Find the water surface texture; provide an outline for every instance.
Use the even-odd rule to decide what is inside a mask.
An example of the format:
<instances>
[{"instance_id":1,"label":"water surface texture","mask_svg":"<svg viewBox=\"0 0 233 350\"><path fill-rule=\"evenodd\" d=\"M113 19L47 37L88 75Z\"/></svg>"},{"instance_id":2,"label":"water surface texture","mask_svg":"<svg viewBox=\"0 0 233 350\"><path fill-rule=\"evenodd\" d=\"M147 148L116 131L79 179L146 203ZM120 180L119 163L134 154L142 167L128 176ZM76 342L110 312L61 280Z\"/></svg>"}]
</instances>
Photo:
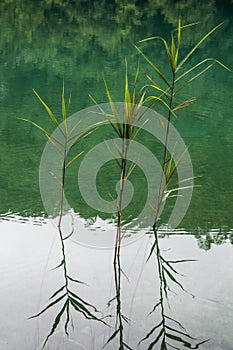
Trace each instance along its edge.
<instances>
[{"instance_id":1,"label":"water surface texture","mask_svg":"<svg viewBox=\"0 0 233 350\"><path fill-rule=\"evenodd\" d=\"M89 206L78 189L78 175L81 163L87 153L100 142L113 138L111 126L103 125L80 143L79 151L83 154L67 169L65 193L71 207L62 221L64 233L74 231L63 247L58 230L58 217L51 218L44 207L40 192L39 175L40 162L47 139L36 127L17 118L29 119L52 133L55 127L32 89L37 91L61 122L61 92L64 81L66 99L71 98L67 116L94 105L93 99L99 103L108 103L103 77L106 81L114 101L122 102L124 98L125 57L128 65L128 73L131 89L136 69L139 63L139 87L149 84L145 74L153 75L153 71L138 52L134 45L138 46L164 73L168 74L168 64L161 41L152 41L138 44L139 40L153 36L162 36L168 40L177 25L179 16L184 24L199 22L194 27L183 29L180 56L184 56L196 42L217 24L224 22L194 53L187 64L187 70L206 57L216 58L232 70L233 4L231 0L128 1L118 0L87 1L49 0L44 1L2 0L0 4L0 164L0 261L1 283L0 350L39 350L50 333L45 349L69 349L99 350L106 344L105 349L178 349L229 350L233 348L232 325L233 199L233 124L232 73L216 64L181 92L180 101L195 97L196 101L188 107L177 111L177 118L172 118L172 123L187 146L192 163L195 180L191 202L186 214L176 230L170 232L167 223L175 201L168 202L160 219L157 247L147 263L154 236L148 233L148 227L124 228L121 268L114 274L113 262L117 209L114 215ZM137 165L132 174L133 198L123 212L123 225L136 222L147 198L147 177ZM113 159L100 168L96 179L99 195L109 201L109 193L115 198L119 172ZM60 300L39 316L31 319L55 299L48 299L65 284L66 271L70 277L69 285L76 298L56 324L56 318L64 303ZM137 139L162 162L163 148L161 143L143 129ZM166 118L166 109L158 103L157 111ZM167 275L164 266L171 272ZM70 159L76 154L71 152Z\"/></svg>"}]
</instances>

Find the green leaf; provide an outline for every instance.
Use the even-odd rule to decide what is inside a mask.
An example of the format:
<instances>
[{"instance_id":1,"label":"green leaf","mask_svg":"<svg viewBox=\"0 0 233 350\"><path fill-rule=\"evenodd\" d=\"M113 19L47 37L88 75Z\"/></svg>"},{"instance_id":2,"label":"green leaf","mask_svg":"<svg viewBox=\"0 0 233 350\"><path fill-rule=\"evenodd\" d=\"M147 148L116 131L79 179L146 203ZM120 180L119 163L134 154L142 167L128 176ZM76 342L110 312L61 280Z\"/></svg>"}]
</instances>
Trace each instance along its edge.
<instances>
[{"instance_id":1,"label":"green leaf","mask_svg":"<svg viewBox=\"0 0 233 350\"><path fill-rule=\"evenodd\" d=\"M173 263L178 263L191 262L195 262L199 260L191 259L186 259L184 260L170 260L166 262Z\"/></svg>"},{"instance_id":2,"label":"green leaf","mask_svg":"<svg viewBox=\"0 0 233 350\"><path fill-rule=\"evenodd\" d=\"M77 144L79 143L91 134L97 129L94 124L93 125L79 132L73 136L68 139L67 142L69 142L73 140L74 139L76 139L72 144L70 148L72 148ZM93 128L93 129L90 128L94 127Z\"/></svg>"},{"instance_id":3,"label":"green leaf","mask_svg":"<svg viewBox=\"0 0 233 350\"><path fill-rule=\"evenodd\" d=\"M142 343L140 342L142 342L146 340L153 334L156 329L163 325L163 321L162 320L159 324L152 328L150 332L138 343L138 345Z\"/></svg>"},{"instance_id":4,"label":"green leaf","mask_svg":"<svg viewBox=\"0 0 233 350\"><path fill-rule=\"evenodd\" d=\"M163 265L163 271L165 271L169 278L176 284L184 291L185 291L184 287L182 285L170 272L171 271L168 271Z\"/></svg>"},{"instance_id":5,"label":"green leaf","mask_svg":"<svg viewBox=\"0 0 233 350\"><path fill-rule=\"evenodd\" d=\"M165 90L160 87L147 73L146 76L150 82L153 84L148 86L150 86L155 89L163 93L162 94L160 97L164 96L163 95L170 101L171 96L167 93L169 90L170 89Z\"/></svg>"},{"instance_id":6,"label":"green leaf","mask_svg":"<svg viewBox=\"0 0 233 350\"><path fill-rule=\"evenodd\" d=\"M48 106L42 99L37 92L33 89L34 94L36 95L39 100L46 110L49 115L51 119L58 128L59 126L59 128L63 135L64 135L64 134L59 125L59 123L51 110Z\"/></svg>"},{"instance_id":7,"label":"green leaf","mask_svg":"<svg viewBox=\"0 0 233 350\"><path fill-rule=\"evenodd\" d=\"M84 304L92 308L92 310L93 308L95 312L99 312L98 311L95 306L94 306L91 304L85 301L80 297L74 293L69 290L68 293L74 298L80 301Z\"/></svg>"},{"instance_id":8,"label":"green leaf","mask_svg":"<svg viewBox=\"0 0 233 350\"><path fill-rule=\"evenodd\" d=\"M150 251L149 255L146 261L147 262L148 262L152 254L153 253L156 246L156 241L153 242L155 243L153 243L151 248Z\"/></svg>"},{"instance_id":9,"label":"green leaf","mask_svg":"<svg viewBox=\"0 0 233 350\"><path fill-rule=\"evenodd\" d=\"M214 61L212 60L216 61L215 60L211 58L207 58L199 62L189 69L183 73L175 79L175 83L176 83L181 79L194 70L203 64L209 61Z\"/></svg>"},{"instance_id":10,"label":"green leaf","mask_svg":"<svg viewBox=\"0 0 233 350\"><path fill-rule=\"evenodd\" d=\"M132 350L134 350L132 348L128 346L124 341L123 343L123 347L124 345L127 349ZM122 348L123 350L125 349L123 348Z\"/></svg>"},{"instance_id":11,"label":"green leaf","mask_svg":"<svg viewBox=\"0 0 233 350\"><path fill-rule=\"evenodd\" d=\"M107 147L113 158L116 162L119 167L120 169L121 167L121 165L118 159L112 151L109 146L107 142L105 141Z\"/></svg>"},{"instance_id":12,"label":"green leaf","mask_svg":"<svg viewBox=\"0 0 233 350\"><path fill-rule=\"evenodd\" d=\"M184 157L188 150L188 148L187 146L176 162L173 167L171 171L170 169L168 174L166 174L166 185L168 184L173 177L175 173L176 173L179 166Z\"/></svg>"},{"instance_id":13,"label":"green leaf","mask_svg":"<svg viewBox=\"0 0 233 350\"><path fill-rule=\"evenodd\" d=\"M54 305L56 304L61 300L68 294L66 293L64 294L60 297L54 301L50 304L37 314L28 318L29 319L31 319L39 316L50 308Z\"/></svg>"},{"instance_id":14,"label":"green leaf","mask_svg":"<svg viewBox=\"0 0 233 350\"><path fill-rule=\"evenodd\" d=\"M162 328L160 332L155 340L155 341L152 342L149 346L147 350L152 350L154 346L155 345L156 345L161 337L164 333L164 328Z\"/></svg>"},{"instance_id":15,"label":"green leaf","mask_svg":"<svg viewBox=\"0 0 233 350\"><path fill-rule=\"evenodd\" d=\"M123 132L120 120L116 109L114 104L109 90L106 82L104 78L104 82L107 95L112 111L114 117L117 125L118 132L121 136L121 137L123 136Z\"/></svg>"},{"instance_id":16,"label":"green leaf","mask_svg":"<svg viewBox=\"0 0 233 350\"><path fill-rule=\"evenodd\" d=\"M177 67L176 72L178 72L178 71L184 64L195 51L209 36L221 26L222 26L223 23L220 23L211 30L204 36L200 39L196 45L194 46L184 58Z\"/></svg>"},{"instance_id":17,"label":"green leaf","mask_svg":"<svg viewBox=\"0 0 233 350\"><path fill-rule=\"evenodd\" d=\"M181 20L179 16L177 31L177 47L179 50L181 38Z\"/></svg>"},{"instance_id":18,"label":"green leaf","mask_svg":"<svg viewBox=\"0 0 233 350\"><path fill-rule=\"evenodd\" d=\"M171 46L171 64L172 72L175 73L177 61L178 55L178 50L176 48L175 44L174 35L172 35Z\"/></svg>"},{"instance_id":19,"label":"green leaf","mask_svg":"<svg viewBox=\"0 0 233 350\"><path fill-rule=\"evenodd\" d=\"M43 349L44 348L48 340L54 332L56 329L64 312L68 302L68 299L64 304L62 308L56 317L51 330L48 336L47 336L43 345Z\"/></svg>"},{"instance_id":20,"label":"green leaf","mask_svg":"<svg viewBox=\"0 0 233 350\"><path fill-rule=\"evenodd\" d=\"M161 301L159 301L153 308L151 312L150 311L149 315L153 313L160 304L161 306Z\"/></svg>"},{"instance_id":21,"label":"green leaf","mask_svg":"<svg viewBox=\"0 0 233 350\"><path fill-rule=\"evenodd\" d=\"M166 315L164 315L165 318L170 320L177 324L179 327L185 331L187 330L182 326L182 324L181 323L174 319Z\"/></svg>"},{"instance_id":22,"label":"green leaf","mask_svg":"<svg viewBox=\"0 0 233 350\"><path fill-rule=\"evenodd\" d=\"M66 168L67 168L76 160L85 152L83 151L79 153L75 156L66 164Z\"/></svg>"},{"instance_id":23,"label":"green leaf","mask_svg":"<svg viewBox=\"0 0 233 350\"><path fill-rule=\"evenodd\" d=\"M180 273L173 268L174 267L170 265L172 264L167 261L161 256L160 257L164 264L165 264L175 273L181 276L185 276L184 275Z\"/></svg>"},{"instance_id":24,"label":"green leaf","mask_svg":"<svg viewBox=\"0 0 233 350\"><path fill-rule=\"evenodd\" d=\"M44 133L44 134L53 145L63 157L63 152L61 148L57 145L60 144L61 146L61 143L49 134L45 129L34 122L30 120L23 118L21 118L17 117L17 119L27 122L31 124L37 128Z\"/></svg>"},{"instance_id":25,"label":"green leaf","mask_svg":"<svg viewBox=\"0 0 233 350\"><path fill-rule=\"evenodd\" d=\"M180 350L180 348L175 347L175 346L170 344L170 343L167 342L167 345L172 348L178 350ZM166 348L168 347L164 348L165 349L168 349ZM163 348L161 349L162 350L163 350Z\"/></svg>"},{"instance_id":26,"label":"green leaf","mask_svg":"<svg viewBox=\"0 0 233 350\"><path fill-rule=\"evenodd\" d=\"M66 309L66 317L65 328L65 332L67 336L69 335L68 331L68 327L70 319L69 304L68 302Z\"/></svg>"},{"instance_id":27,"label":"green leaf","mask_svg":"<svg viewBox=\"0 0 233 350\"><path fill-rule=\"evenodd\" d=\"M211 68L213 68L211 67L215 64L213 63L211 64L206 67L200 72L193 77L189 80L186 82L175 91L174 94L176 94L180 91L185 87L195 80L197 78L203 74L205 72Z\"/></svg>"},{"instance_id":28,"label":"green leaf","mask_svg":"<svg viewBox=\"0 0 233 350\"><path fill-rule=\"evenodd\" d=\"M128 179L135 168L137 164L132 162L131 163L129 170L127 174L126 179Z\"/></svg>"},{"instance_id":29,"label":"green leaf","mask_svg":"<svg viewBox=\"0 0 233 350\"><path fill-rule=\"evenodd\" d=\"M63 264L64 266L64 259L60 260L62 261L55 267L51 269L54 270L62 266Z\"/></svg>"},{"instance_id":30,"label":"green leaf","mask_svg":"<svg viewBox=\"0 0 233 350\"><path fill-rule=\"evenodd\" d=\"M98 321L104 323L106 326L106 323L102 320L94 315L81 303L76 300L77 299L71 298L69 295L69 299L71 303L75 310L83 314L86 319L89 319ZM85 304L87 304L86 302Z\"/></svg>"},{"instance_id":31,"label":"green leaf","mask_svg":"<svg viewBox=\"0 0 233 350\"><path fill-rule=\"evenodd\" d=\"M156 67L148 57L136 46L135 47L138 51L144 58L149 64L152 68L160 77L171 90L171 87L169 83L165 77L158 68L159 67Z\"/></svg>"},{"instance_id":32,"label":"green leaf","mask_svg":"<svg viewBox=\"0 0 233 350\"><path fill-rule=\"evenodd\" d=\"M66 118L67 120L66 108L65 99L65 95L64 82L63 80L62 95L62 115L64 123L65 131L66 136L67 134L67 122Z\"/></svg>"},{"instance_id":33,"label":"green leaf","mask_svg":"<svg viewBox=\"0 0 233 350\"><path fill-rule=\"evenodd\" d=\"M69 276L67 276L68 279L72 281L77 283L86 285L86 283L76 279L74 279Z\"/></svg>"},{"instance_id":34,"label":"green leaf","mask_svg":"<svg viewBox=\"0 0 233 350\"><path fill-rule=\"evenodd\" d=\"M196 100L196 98L194 97L191 98L186 100L173 108L173 112L174 111L184 108L188 106Z\"/></svg>"},{"instance_id":35,"label":"green leaf","mask_svg":"<svg viewBox=\"0 0 233 350\"><path fill-rule=\"evenodd\" d=\"M127 60L125 59L126 72L125 75L125 98L124 102L129 103L131 103L130 93L129 88L128 79L127 64Z\"/></svg>"},{"instance_id":36,"label":"green leaf","mask_svg":"<svg viewBox=\"0 0 233 350\"><path fill-rule=\"evenodd\" d=\"M54 293L49 299L52 299L53 298L63 290L66 286L65 284L64 286L63 286Z\"/></svg>"},{"instance_id":37,"label":"green leaf","mask_svg":"<svg viewBox=\"0 0 233 350\"><path fill-rule=\"evenodd\" d=\"M168 333L166 333L166 335L167 337L180 343L183 343L185 347L187 347L189 349L194 349L196 348L192 347L192 344L185 340L181 337Z\"/></svg>"},{"instance_id":38,"label":"green leaf","mask_svg":"<svg viewBox=\"0 0 233 350\"><path fill-rule=\"evenodd\" d=\"M165 107L170 111L172 115L176 117L176 115L172 109L170 107L161 97L157 96L150 95L152 96L147 97L145 101L147 102L151 100L158 101L162 102Z\"/></svg>"},{"instance_id":39,"label":"green leaf","mask_svg":"<svg viewBox=\"0 0 233 350\"><path fill-rule=\"evenodd\" d=\"M106 342L102 348L103 348L110 342L115 338L120 331L119 327L110 337L107 342Z\"/></svg>"},{"instance_id":40,"label":"green leaf","mask_svg":"<svg viewBox=\"0 0 233 350\"><path fill-rule=\"evenodd\" d=\"M166 324L166 329L168 329L174 332L175 333L177 333L186 337L193 340L196 338L194 338L188 334L178 330L167 325Z\"/></svg>"},{"instance_id":41,"label":"green leaf","mask_svg":"<svg viewBox=\"0 0 233 350\"><path fill-rule=\"evenodd\" d=\"M123 159L125 158L121 150L117 144L113 139L112 141L113 145L116 150L120 156L122 160Z\"/></svg>"}]
</instances>

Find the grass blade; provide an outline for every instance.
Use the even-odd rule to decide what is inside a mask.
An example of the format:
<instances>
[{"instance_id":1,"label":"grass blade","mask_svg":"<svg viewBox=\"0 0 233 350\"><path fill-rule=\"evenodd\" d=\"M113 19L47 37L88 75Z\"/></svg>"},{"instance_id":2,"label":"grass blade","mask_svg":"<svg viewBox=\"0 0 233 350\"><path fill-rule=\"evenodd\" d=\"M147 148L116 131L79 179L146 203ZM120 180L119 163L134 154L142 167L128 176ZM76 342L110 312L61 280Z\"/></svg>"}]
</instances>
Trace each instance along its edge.
<instances>
[{"instance_id":1,"label":"grass blade","mask_svg":"<svg viewBox=\"0 0 233 350\"><path fill-rule=\"evenodd\" d=\"M76 279L74 279L69 276L66 277L73 282L76 282L77 283L86 285L86 283Z\"/></svg>"},{"instance_id":2,"label":"grass blade","mask_svg":"<svg viewBox=\"0 0 233 350\"><path fill-rule=\"evenodd\" d=\"M176 284L184 291L186 290L184 288L179 281L169 272L171 271L168 271L163 265L163 269L171 280Z\"/></svg>"},{"instance_id":3,"label":"grass blade","mask_svg":"<svg viewBox=\"0 0 233 350\"><path fill-rule=\"evenodd\" d=\"M185 259L183 260L170 260L166 262L171 263L178 263L191 262L195 262L199 260L193 259Z\"/></svg>"},{"instance_id":4,"label":"grass blade","mask_svg":"<svg viewBox=\"0 0 233 350\"><path fill-rule=\"evenodd\" d=\"M69 290L69 294L74 298L71 299L75 298L74 300L76 299L80 301L84 304L92 308L92 310L93 308L95 312L99 312L98 311L96 308L96 307L89 303L85 301L80 297L78 296L74 293Z\"/></svg>"},{"instance_id":5,"label":"grass blade","mask_svg":"<svg viewBox=\"0 0 233 350\"><path fill-rule=\"evenodd\" d=\"M66 111L65 96L64 82L63 80L62 95L62 115L65 129L65 133L67 136L67 119L66 121L67 117Z\"/></svg>"},{"instance_id":6,"label":"grass blade","mask_svg":"<svg viewBox=\"0 0 233 350\"><path fill-rule=\"evenodd\" d=\"M64 298L67 294L66 293L64 294L60 297L54 301L50 304L37 314L28 318L29 319L31 319L39 316L54 305Z\"/></svg>"},{"instance_id":7,"label":"grass blade","mask_svg":"<svg viewBox=\"0 0 233 350\"><path fill-rule=\"evenodd\" d=\"M175 107L173 108L173 112L174 111L184 108L188 106L196 100L196 99L197 98L193 97L191 98L187 100L186 100Z\"/></svg>"},{"instance_id":8,"label":"grass blade","mask_svg":"<svg viewBox=\"0 0 233 350\"><path fill-rule=\"evenodd\" d=\"M161 72L152 62L136 45L135 47L138 51L144 58L149 64L153 69L160 77L171 90L171 87L169 83L165 77Z\"/></svg>"},{"instance_id":9,"label":"grass blade","mask_svg":"<svg viewBox=\"0 0 233 350\"><path fill-rule=\"evenodd\" d=\"M54 123L55 125L59 127L59 128L63 134L64 135L63 131L60 129L59 124L59 123L51 110L48 106L42 99L37 92L33 89L34 94L36 95L39 100L46 110L49 115L51 119Z\"/></svg>"},{"instance_id":10,"label":"grass blade","mask_svg":"<svg viewBox=\"0 0 233 350\"><path fill-rule=\"evenodd\" d=\"M150 332L141 340L140 341L138 344L138 345L142 343L140 342L142 342L149 338L158 327L162 326L163 322L162 320L159 324L152 328Z\"/></svg>"},{"instance_id":11,"label":"grass blade","mask_svg":"<svg viewBox=\"0 0 233 350\"><path fill-rule=\"evenodd\" d=\"M52 295L49 299L52 299L53 298L63 290L66 286L65 284L64 286L63 286Z\"/></svg>"},{"instance_id":12,"label":"grass blade","mask_svg":"<svg viewBox=\"0 0 233 350\"><path fill-rule=\"evenodd\" d=\"M165 264L175 273L181 276L185 276L184 275L175 270L171 264L172 263L167 262L161 255L160 257L164 264Z\"/></svg>"},{"instance_id":13,"label":"grass blade","mask_svg":"<svg viewBox=\"0 0 233 350\"><path fill-rule=\"evenodd\" d=\"M120 331L119 327L110 337L107 342L106 342L102 348L103 348L110 342L115 338Z\"/></svg>"},{"instance_id":14,"label":"grass blade","mask_svg":"<svg viewBox=\"0 0 233 350\"><path fill-rule=\"evenodd\" d=\"M43 349L44 348L48 340L52 334L53 334L57 327L63 314L68 303L68 300L67 300L60 311L56 317L51 330L48 336L47 336L43 345Z\"/></svg>"},{"instance_id":15,"label":"grass blade","mask_svg":"<svg viewBox=\"0 0 233 350\"><path fill-rule=\"evenodd\" d=\"M197 338L195 338L193 337L188 334L173 328L167 325L166 324L166 328L174 332L175 333L177 333L186 337L193 340Z\"/></svg>"},{"instance_id":16,"label":"grass blade","mask_svg":"<svg viewBox=\"0 0 233 350\"><path fill-rule=\"evenodd\" d=\"M145 101L147 102L148 101L153 100L162 102L165 107L176 117L176 115L172 109L170 107L161 97L153 95L152 95L148 97L147 97ZM156 103L155 101L154 103Z\"/></svg>"},{"instance_id":17,"label":"grass blade","mask_svg":"<svg viewBox=\"0 0 233 350\"><path fill-rule=\"evenodd\" d=\"M61 146L61 143L49 134L45 129L34 122L30 120L23 118L21 118L17 117L17 119L27 122L31 124L37 128L44 133L44 134L53 145L58 151L59 153L63 155L62 149L57 145L60 144Z\"/></svg>"},{"instance_id":18,"label":"grass blade","mask_svg":"<svg viewBox=\"0 0 233 350\"><path fill-rule=\"evenodd\" d=\"M194 80L200 76L214 65L216 63L213 63L211 64L206 67L200 72L193 77L189 80L186 82L175 91L174 94L176 94L189 84L194 81Z\"/></svg>"},{"instance_id":19,"label":"grass blade","mask_svg":"<svg viewBox=\"0 0 233 350\"><path fill-rule=\"evenodd\" d=\"M156 345L161 337L164 333L164 328L162 328L160 332L155 340L155 341L152 342L149 346L147 350L152 350L154 346L155 345Z\"/></svg>"},{"instance_id":20,"label":"grass blade","mask_svg":"<svg viewBox=\"0 0 233 350\"><path fill-rule=\"evenodd\" d=\"M180 63L177 67L176 72L178 72L178 71L184 64L195 51L209 36L221 26L222 26L223 22L221 23L216 26L211 30L203 37L198 41L198 42L189 52Z\"/></svg>"},{"instance_id":21,"label":"grass blade","mask_svg":"<svg viewBox=\"0 0 233 350\"><path fill-rule=\"evenodd\" d=\"M159 301L153 308L152 310L148 315L152 314L157 308L160 304L161 306L161 301Z\"/></svg>"},{"instance_id":22,"label":"grass blade","mask_svg":"<svg viewBox=\"0 0 233 350\"><path fill-rule=\"evenodd\" d=\"M66 168L67 168L77 159L85 152L83 151L79 153L75 156L66 164Z\"/></svg>"},{"instance_id":23,"label":"grass blade","mask_svg":"<svg viewBox=\"0 0 233 350\"><path fill-rule=\"evenodd\" d=\"M123 131L121 125L121 124L117 111L115 107L109 90L106 82L104 78L104 82L107 95L108 99L109 102L111 107L114 118L115 118L118 129L118 131L122 138L123 134Z\"/></svg>"},{"instance_id":24,"label":"grass blade","mask_svg":"<svg viewBox=\"0 0 233 350\"><path fill-rule=\"evenodd\" d=\"M167 98L170 102L170 95L166 93L170 90L165 90L160 87L147 73L146 76L150 82L153 84L148 86L150 86L156 89L161 92L163 93L161 94L166 96L164 97L168 97Z\"/></svg>"},{"instance_id":25,"label":"grass blade","mask_svg":"<svg viewBox=\"0 0 233 350\"><path fill-rule=\"evenodd\" d=\"M62 261L55 267L51 269L54 270L62 266L63 264L64 266L64 259L60 260Z\"/></svg>"}]
</instances>

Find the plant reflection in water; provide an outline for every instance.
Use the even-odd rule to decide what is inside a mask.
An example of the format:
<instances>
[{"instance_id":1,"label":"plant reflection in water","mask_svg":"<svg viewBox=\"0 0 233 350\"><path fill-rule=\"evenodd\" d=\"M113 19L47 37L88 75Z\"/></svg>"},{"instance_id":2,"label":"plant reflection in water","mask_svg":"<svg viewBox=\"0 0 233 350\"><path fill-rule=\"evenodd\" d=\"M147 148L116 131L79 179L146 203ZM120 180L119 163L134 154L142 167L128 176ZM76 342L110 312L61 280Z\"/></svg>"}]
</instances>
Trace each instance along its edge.
<instances>
[{"instance_id":1,"label":"plant reflection in water","mask_svg":"<svg viewBox=\"0 0 233 350\"><path fill-rule=\"evenodd\" d=\"M139 343L139 345L148 339L151 342L146 350L157 349L163 350L172 349L182 349L182 347L190 349L198 349L200 345L208 341L209 340L205 340L198 342L195 338L188 334L186 330L179 321L169 316L169 315L166 309L170 308L169 301L169 295L172 291L170 283L177 285L185 292L187 292L181 283L178 279L178 276L182 276L176 269L175 264L190 262L196 261L191 259L177 260L167 260L162 256L157 231L155 237L155 247L154 254L155 252L158 271L159 285L159 290L160 298L153 308L150 314L155 312L159 313L160 309L160 320L147 334Z\"/></svg>"},{"instance_id":2,"label":"plant reflection in water","mask_svg":"<svg viewBox=\"0 0 233 350\"><path fill-rule=\"evenodd\" d=\"M124 325L129 322L122 309L122 274L126 277L121 267L121 246L123 237L122 230L122 209L124 188L125 182L133 171L135 166L133 162L127 163L127 156L131 141L135 139L139 131L134 126L138 120L133 120L134 117L141 118L140 113L135 113L134 106L139 107L149 102L152 108L156 102L162 102L168 113L165 129L165 138L162 170L157 207L153 208L155 213L153 228L154 241L149 254L148 261L155 253L158 270L159 286L159 300L152 309L151 314L160 311L160 321L153 326L146 335L137 345L141 346L146 341L150 341L147 350L158 349L164 350L172 348L177 349L185 348L192 349L198 349L200 345L206 343L206 339L199 342L186 331L179 321L169 316L167 309L169 302L170 282L186 291L178 279L180 275L175 266L179 263L190 262L194 260L167 260L162 256L158 236L158 226L162 204L176 192L180 189L180 183L170 184L175 176L179 165L183 158L182 153L176 164L173 164L173 154L168 155L168 142L171 119L177 110L188 106L196 99L192 97L174 106L174 96L193 81L213 66L217 64L227 69L220 61L208 57L177 76L179 70L202 43L222 25L217 25L204 36L200 40L178 64L178 57L180 46L181 31L185 28L196 25L195 23L182 26L179 19L177 29L173 32L170 46L162 37L153 37L141 41L143 42L154 39L159 39L163 43L171 70L172 79L171 83L139 48L136 48L152 69L156 77L156 83L153 77L147 75L153 94L145 99L146 92L142 87L136 95L136 84L139 73L137 68L133 85L133 91L130 95L128 80L127 63L126 68L124 95L125 110L122 124L114 106L106 81L105 86L109 103L112 109L112 116L103 115L112 127L117 136L121 141L120 147L113 139L113 145L117 153L112 156L120 170L120 189L117 204L117 227L115 243L113 267L114 267L115 295L109 302L109 306L114 302L116 307L115 318L115 329L105 345L110 344L114 339L118 338L118 350L133 349L126 342L124 336ZM58 228L62 254L62 260L56 268L63 269L64 284L50 296L51 302L41 311L30 318L36 318L62 301L63 304L53 323L52 327L44 342L44 347L48 340L54 333L62 319L65 318L64 328L65 334L69 335L69 324L73 328L71 309L81 314L87 319L97 321L107 325L103 317L96 317L97 308L82 298L70 286L84 283L70 276L68 272L65 250L65 240L71 236L73 232L65 236L62 228L63 208L66 170L82 153L77 154L71 161L67 162L67 145L70 140L66 120L66 110L63 85L62 95L62 112L64 129L61 128L56 118L49 108L36 92L36 94L48 113L55 126L59 128L64 138L64 143L60 144L43 128L32 122L31 123L41 130L63 157L62 182L52 174L61 186L61 204ZM72 146L76 145L99 125L93 124L91 129L80 132L78 139ZM192 77L177 87L176 83L185 77L192 72ZM162 80L163 85L159 86L157 82L157 77ZM200 72L196 71L204 66ZM184 186L183 190L191 186ZM184 178L182 182L189 180Z\"/></svg>"}]
</instances>

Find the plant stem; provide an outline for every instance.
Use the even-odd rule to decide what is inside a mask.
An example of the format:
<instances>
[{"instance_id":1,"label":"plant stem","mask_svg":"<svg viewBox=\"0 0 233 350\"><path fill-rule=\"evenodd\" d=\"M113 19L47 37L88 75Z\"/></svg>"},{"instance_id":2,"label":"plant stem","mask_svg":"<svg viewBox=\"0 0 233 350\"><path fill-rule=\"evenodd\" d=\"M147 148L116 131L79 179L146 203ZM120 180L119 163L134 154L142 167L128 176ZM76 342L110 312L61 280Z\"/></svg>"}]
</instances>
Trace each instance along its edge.
<instances>
[{"instance_id":1,"label":"plant stem","mask_svg":"<svg viewBox=\"0 0 233 350\"><path fill-rule=\"evenodd\" d=\"M126 176L127 155L129 146L129 142L126 138L122 138L122 151L123 157L121 160L121 165L120 184L120 188L119 199L117 215L118 215L117 226L117 230L115 246L114 261L114 265L117 263L117 259L120 255L121 241L122 237L121 236L121 228L122 212L122 208L123 194L126 177Z\"/></svg>"},{"instance_id":2,"label":"plant stem","mask_svg":"<svg viewBox=\"0 0 233 350\"><path fill-rule=\"evenodd\" d=\"M59 234L62 251L62 256L64 275L65 283L65 287L67 295L69 294L68 287L68 279L67 268L65 252L64 238L63 237L61 224L62 224L63 213L64 209L64 198L65 184L66 164L67 157L66 154L67 140L65 141L64 150L64 155L62 171L62 183L61 200L60 213L58 225Z\"/></svg>"},{"instance_id":3,"label":"plant stem","mask_svg":"<svg viewBox=\"0 0 233 350\"><path fill-rule=\"evenodd\" d=\"M176 75L174 71L173 75L172 82L170 90L170 94L169 109L168 114L166 131L164 149L162 171L159 187L159 191L157 201L157 206L154 223L152 227L154 232L154 235L157 228L157 226L159 218L159 212L161 207L162 201L162 197L164 189L162 188L164 179L164 177L166 181L165 173L167 162L167 150L169 137L169 133L171 120L173 101L175 84L175 79Z\"/></svg>"}]
</instances>

